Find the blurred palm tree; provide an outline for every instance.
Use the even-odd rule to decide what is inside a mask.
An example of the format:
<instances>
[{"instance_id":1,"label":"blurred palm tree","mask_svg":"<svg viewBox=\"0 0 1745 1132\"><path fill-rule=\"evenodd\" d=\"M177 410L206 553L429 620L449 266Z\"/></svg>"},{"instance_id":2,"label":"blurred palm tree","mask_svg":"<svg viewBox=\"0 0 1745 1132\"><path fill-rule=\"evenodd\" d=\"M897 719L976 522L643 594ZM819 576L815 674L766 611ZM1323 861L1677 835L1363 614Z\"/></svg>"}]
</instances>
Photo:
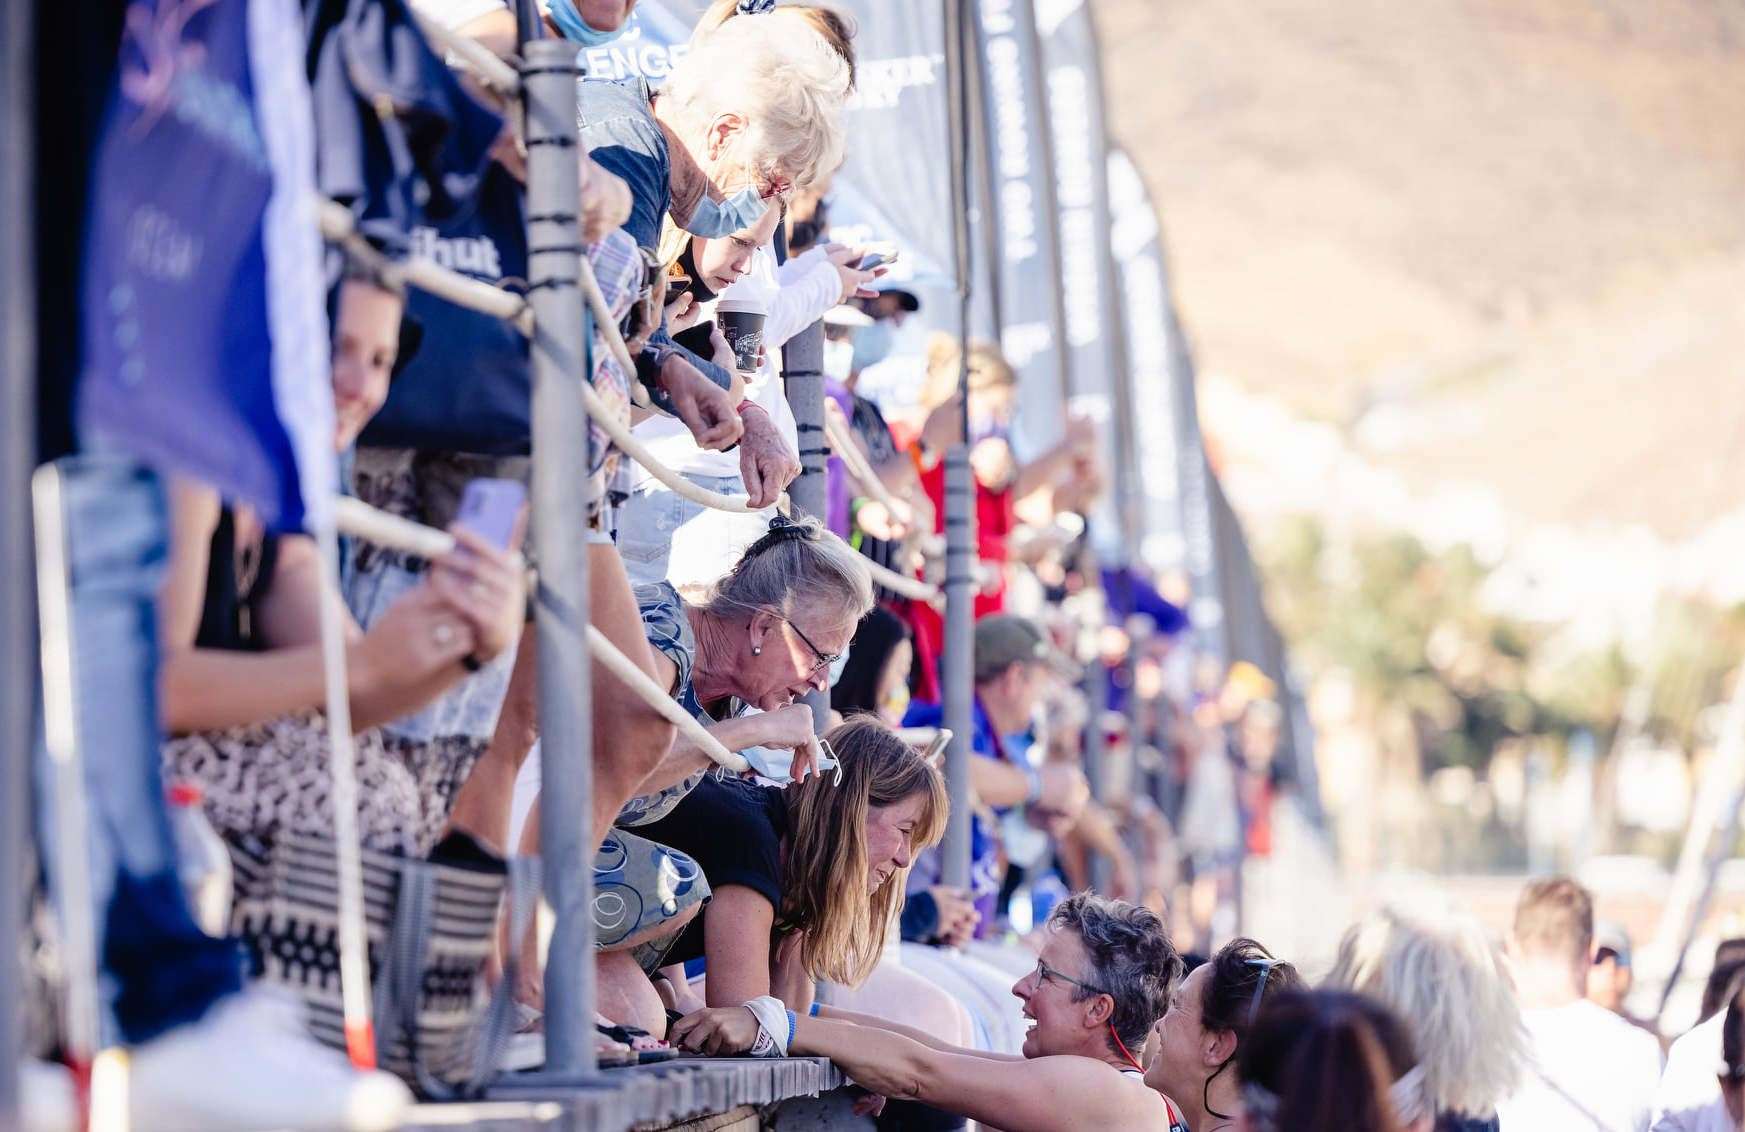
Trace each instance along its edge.
<instances>
[{"instance_id":1,"label":"blurred palm tree","mask_svg":"<svg viewBox=\"0 0 1745 1132\"><path fill-rule=\"evenodd\" d=\"M1695 752L1705 745L1704 710L1718 701L1728 674L1745 654L1745 607L1722 609L1697 597L1669 597L1661 603L1652 639L1628 653L1618 643L1594 648L1564 626L1532 623L1493 612L1481 597L1490 570L1463 545L1436 552L1404 533L1357 533L1332 537L1319 519L1304 515L1275 524L1258 546L1272 611L1310 680L1324 673L1342 673L1352 689L1352 718L1381 749L1379 797L1401 790L1417 800L1377 828L1380 835L1397 834L1405 864L1438 864L1409 858L1430 839L1408 835L1429 804L1422 787L1440 768L1467 768L1482 782L1498 749L1549 751L1562 760L1573 735L1586 732L1599 752L1597 804L1609 796L1609 766L1632 690L1639 701L1631 737ZM1595 852L1611 847L1610 806L1596 806Z\"/></svg>"}]
</instances>

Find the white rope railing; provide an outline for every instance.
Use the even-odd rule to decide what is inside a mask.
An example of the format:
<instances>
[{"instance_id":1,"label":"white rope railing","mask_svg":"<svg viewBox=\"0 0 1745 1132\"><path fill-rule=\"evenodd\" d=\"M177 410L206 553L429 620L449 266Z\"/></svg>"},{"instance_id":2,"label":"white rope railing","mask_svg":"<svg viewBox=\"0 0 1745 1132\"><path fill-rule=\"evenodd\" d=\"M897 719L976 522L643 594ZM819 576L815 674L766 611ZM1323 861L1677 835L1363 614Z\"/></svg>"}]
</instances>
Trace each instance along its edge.
<instances>
[{"instance_id":1,"label":"white rope railing","mask_svg":"<svg viewBox=\"0 0 1745 1132\"><path fill-rule=\"evenodd\" d=\"M661 462L603 402L587 382L580 385L582 403L585 410L621 451L646 469L652 477L680 496L707 508L738 513L755 513L761 510L750 505L747 497L720 494L697 485Z\"/></svg>"},{"instance_id":2,"label":"white rope railing","mask_svg":"<svg viewBox=\"0 0 1745 1132\"><path fill-rule=\"evenodd\" d=\"M318 210L321 234L327 240L341 246L347 254L371 265L391 282L410 285L451 302L509 322L530 336L532 330L531 312L522 296L461 275L424 258L412 257L396 261L374 249L356 230L354 217L346 207L330 200L321 200Z\"/></svg>"},{"instance_id":3,"label":"white rope railing","mask_svg":"<svg viewBox=\"0 0 1745 1132\"><path fill-rule=\"evenodd\" d=\"M594 659L625 684L715 763L735 773L745 773L752 768L744 757L727 749L635 663L591 623L587 626L589 650ZM335 526L344 534L432 560L451 550L455 539L444 532L382 511L354 498L342 497L334 501Z\"/></svg>"},{"instance_id":4,"label":"white rope railing","mask_svg":"<svg viewBox=\"0 0 1745 1132\"><path fill-rule=\"evenodd\" d=\"M869 559L864 559L863 563L876 584L901 596L935 605L941 605L944 599L943 592L937 585L901 574Z\"/></svg>"},{"instance_id":5,"label":"white rope railing","mask_svg":"<svg viewBox=\"0 0 1745 1132\"><path fill-rule=\"evenodd\" d=\"M825 416L826 437L834 452L842 458L850 474L868 488L869 493L894 514L899 510L899 502L879 477L846 429L846 425L827 410ZM868 559L865 563L876 584L906 598L936 604L943 603L943 593L937 585L901 574Z\"/></svg>"},{"instance_id":6,"label":"white rope railing","mask_svg":"<svg viewBox=\"0 0 1745 1132\"><path fill-rule=\"evenodd\" d=\"M584 255L579 260L579 279L580 287L591 311L597 329L615 360L634 384L636 371L634 362L618 328L618 321L606 302L588 258Z\"/></svg>"},{"instance_id":7,"label":"white rope railing","mask_svg":"<svg viewBox=\"0 0 1745 1132\"><path fill-rule=\"evenodd\" d=\"M836 455L841 458L851 475L863 485L869 495L895 513L900 509L901 505L872 467L847 430L846 424L830 410L827 404L825 416L826 438Z\"/></svg>"},{"instance_id":8,"label":"white rope railing","mask_svg":"<svg viewBox=\"0 0 1745 1132\"><path fill-rule=\"evenodd\" d=\"M443 52L454 57L491 89L506 98L518 98L521 90L520 79L514 68L477 40L458 34L437 23L414 14L415 21L426 39Z\"/></svg>"},{"instance_id":9,"label":"white rope railing","mask_svg":"<svg viewBox=\"0 0 1745 1132\"><path fill-rule=\"evenodd\" d=\"M357 235L351 212L333 201L323 201L320 210L322 236L345 247L347 253L374 261L380 271L451 302L505 319L530 332L531 314L521 297L462 276L430 261L415 257L395 264ZM665 465L599 397L587 381L577 384L584 409L623 453L649 471L650 475L681 497L708 508L739 513L757 513L746 497L725 495L701 487ZM903 597L930 602L942 600L938 587L891 571L870 560L866 563L876 582ZM608 331L608 339L624 356L620 364L628 364L628 351L619 335L584 259L583 290L592 294L590 303L606 313L605 320L596 315L596 325ZM416 540L425 527L379 512L385 520L404 525L393 532L402 540ZM442 541L437 549L413 551L428 558L442 553L449 544ZM440 540L448 538L440 532L431 532Z\"/></svg>"},{"instance_id":10,"label":"white rope railing","mask_svg":"<svg viewBox=\"0 0 1745 1132\"><path fill-rule=\"evenodd\" d=\"M352 214L334 201L322 201L319 212L322 236L364 261L373 263L387 279L411 285L453 303L511 322L529 336L533 330L531 312L522 297L464 276L417 256L396 262L376 251L356 231ZM740 513L756 513L746 497L730 496L704 489L662 463L601 400L584 378L578 384L584 409L622 452L645 468L651 476L682 497L709 509ZM595 315L595 324L631 382L635 382L635 368L585 255L580 260L580 286Z\"/></svg>"}]
</instances>

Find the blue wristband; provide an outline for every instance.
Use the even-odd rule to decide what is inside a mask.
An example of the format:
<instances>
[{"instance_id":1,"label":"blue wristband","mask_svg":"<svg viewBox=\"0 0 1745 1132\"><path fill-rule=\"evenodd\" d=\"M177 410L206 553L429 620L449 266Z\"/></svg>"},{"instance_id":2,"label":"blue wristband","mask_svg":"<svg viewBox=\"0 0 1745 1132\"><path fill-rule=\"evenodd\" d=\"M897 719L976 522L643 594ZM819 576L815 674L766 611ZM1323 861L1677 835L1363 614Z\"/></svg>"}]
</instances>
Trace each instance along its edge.
<instances>
[{"instance_id":1,"label":"blue wristband","mask_svg":"<svg viewBox=\"0 0 1745 1132\"><path fill-rule=\"evenodd\" d=\"M788 1022L787 1048L791 1050L795 1037L795 1033L797 1022L795 1011L787 1010Z\"/></svg>"},{"instance_id":2,"label":"blue wristband","mask_svg":"<svg viewBox=\"0 0 1745 1132\"><path fill-rule=\"evenodd\" d=\"M815 1001L809 1008L808 1015L811 1017L818 1017L820 1014L821 1003Z\"/></svg>"}]
</instances>

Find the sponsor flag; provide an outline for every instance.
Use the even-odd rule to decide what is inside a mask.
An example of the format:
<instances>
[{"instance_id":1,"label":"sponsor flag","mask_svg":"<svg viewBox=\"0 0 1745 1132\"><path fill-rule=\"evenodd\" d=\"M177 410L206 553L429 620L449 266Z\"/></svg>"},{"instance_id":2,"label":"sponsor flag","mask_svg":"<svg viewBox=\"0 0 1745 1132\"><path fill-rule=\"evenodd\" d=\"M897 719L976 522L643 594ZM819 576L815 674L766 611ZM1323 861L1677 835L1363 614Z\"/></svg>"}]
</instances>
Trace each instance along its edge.
<instances>
[{"instance_id":1,"label":"sponsor flag","mask_svg":"<svg viewBox=\"0 0 1745 1132\"><path fill-rule=\"evenodd\" d=\"M298 529L320 521L337 480L321 249L314 211L314 138L301 28L292 0L136 0L129 7L118 72L95 155L82 301L82 368L76 417L84 448L122 450L164 470L184 473L214 485L230 500L250 504L273 529Z\"/></svg>"},{"instance_id":2,"label":"sponsor flag","mask_svg":"<svg viewBox=\"0 0 1745 1132\"><path fill-rule=\"evenodd\" d=\"M1179 568L1183 560L1183 498L1179 490L1178 429L1197 429L1197 421L1178 422L1177 380L1192 380L1176 362L1177 326L1157 215L1136 167L1124 151L1112 147L1107 160L1112 216L1111 245L1118 266L1129 382L1133 404L1143 408L1132 416L1137 478L1145 537L1138 553L1155 569Z\"/></svg>"},{"instance_id":3,"label":"sponsor flag","mask_svg":"<svg viewBox=\"0 0 1745 1132\"><path fill-rule=\"evenodd\" d=\"M978 0L982 99L989 163L986 172L997 217L999 270L996 289L1002 350L1018 376L1019 402L1013 440L1022 453L1037 453L1058 441L1063 433L1068 377L1060 287L1060 251L1046 101L1032 0Z\"/></svg>"},{"instance_id":4,"label":"sponsor flag","mask_svg":"<svg viewBox=\"0 0 1745 1132\"><path fill-rule=\"evenodd\" d=\"M1093 420L1099 432L1099 451L1107 453L1113 491L1106 492L1089 518L1092 544L1110 565L1130 557L1133 531L1131 437L1131 403L1127 394L1119 300L1109 239L1111 215L1108 187L1107 145L1097 41L1092 16L1084 0L1036 0L1035 12L1049 113L1059 230L1060 280L1070 364L1070 410Z\"/></svg>"}]
</instances>

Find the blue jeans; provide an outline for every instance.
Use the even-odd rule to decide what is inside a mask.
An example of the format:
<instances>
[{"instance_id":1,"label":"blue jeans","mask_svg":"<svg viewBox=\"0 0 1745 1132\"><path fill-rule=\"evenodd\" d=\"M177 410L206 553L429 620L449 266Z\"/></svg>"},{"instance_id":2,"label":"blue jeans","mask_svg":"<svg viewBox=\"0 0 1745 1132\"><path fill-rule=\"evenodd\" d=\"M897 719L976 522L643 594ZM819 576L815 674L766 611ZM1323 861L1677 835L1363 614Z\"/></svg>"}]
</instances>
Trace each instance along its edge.
<instances>
[{"instance_id":1,"label":"blue jeans","mask_svg":"<svg viewBox=\"0 0 1745 1132\"><path fill-rule=\"evenodd\" d=\"M71 630L76 682L77 738L87 796L91 885L104 996L109 1008L103 1040L138 1044L176 1026L199 1018L214 1002L242 987L242 951L234 941L212 939L200 930L189 913L176 870L175 849L159 767L161 730L157 698L156 597L166 563L168 522L164 494L155 475L131 462L110 457L83 457L61 461L71 595ZM37 752L38 832L51 887L58 897L50 763L41 742Z\"/></svg>"}]
</instances>

